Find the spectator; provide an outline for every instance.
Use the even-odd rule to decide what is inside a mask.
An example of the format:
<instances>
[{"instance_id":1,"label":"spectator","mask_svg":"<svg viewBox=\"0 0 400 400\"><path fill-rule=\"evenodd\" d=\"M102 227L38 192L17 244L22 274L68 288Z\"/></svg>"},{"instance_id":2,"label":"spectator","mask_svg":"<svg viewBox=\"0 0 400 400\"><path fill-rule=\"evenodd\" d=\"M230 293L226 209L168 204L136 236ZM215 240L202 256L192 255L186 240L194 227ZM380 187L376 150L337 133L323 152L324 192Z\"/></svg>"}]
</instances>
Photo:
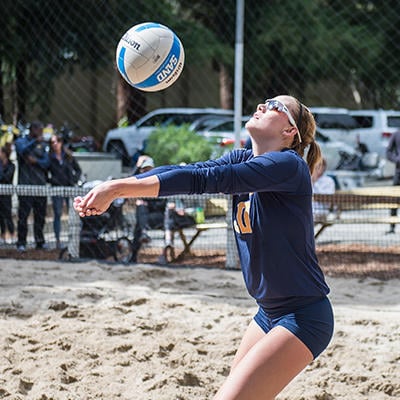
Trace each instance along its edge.
<instances>
[{"instance_id":1,"label":"spectator","mask_svg":"<svg viewBox=\"0 0 400 400\"><path fill-rule=\"evenodd\" d=\"M1 237L0 242L5 243L6 241L6 231L8 231L13 241L15 233L15 228L14 223L12 217L12 195L0 195L0 221ZM6 145L0 148L0 184L12 184L15 171L15 167L14 163L10 161L10 147Z\"/></svg>"},{"instance_id":2,"label":"spectator","mask_svg":"<svg viewBox=\"0 0 400 400\"><path fill-rule=\"evenodd\" d=\"M400 130L397 130L391 137L388 144L386 151L386 155L387 159L395 164L395 170L393 180L393 185L395 186L400 185ZM395 224L391 224L389 229L388 234L395 233ZM390 209L391 216L397 216L397 209Z\"/></svg>"},{"instance_id":3,"label":"spectator","mask_svg":"<svg viewBox=\"0 0 400 400\"><path fill-rule=\"evenodd\" d=\"M148 231L150 229L161 229L163 226L164 214L166 207L166 199L138 198L135 203L136 205L136 223L134 231L133 248L133 257L132 261L136 262L137 254L143 243L147 243L151 241ZM154 168L154 160L150 157L146 155L141 155L138 159L135 167L133 170L133 175L141 174L149 171Z\"/></svg>"},{"instance_id":4,"label":"spectator","mask_svg":"<svg viewBox=\"0 0 400 400\"><path fill-rule=\"evenodd\" d=\"M50 184L53 186L73 186L77 184L82 172L78 163L69 150L64 147L64 142L61 135L53 135L50 140L50 164L49 168L50 176ZM56 240L56 247L61 248L60 236L61 228L61 218L64 201L68 211L69 205L69 198L60 196L52 196L53 218L53 227Z\"/></svg>"},{"instance_id":5,"label":"spectator","mask_svg":"<svg viewBox=\"0 0 400 400\"><path fill-rule=\"evenodd\" d=\"M334 179L326 174L327 162L325 158L322 158L316 165L312 175L312 185L314 194L331 194L335 193L335 183ZM319 202L313 202L313 212L315 220L325 219L330 212L329 205Z\"/></svg>"},{"instance_id":6,"label":"spectator","mask_svg":"<svg viewBox=\"0 0 400 400\"><path fill-rule=\"evenodd\" d=\"M46 149L46 145L43 141L43 123L36 121L31 123L28 135L17 138L15 142L18 164L18 185L46 185L48 177L49 159L49 155ZM34 238L37 249L41 249L46 248L45 240L43 232L46 214L47 200L47 196L34 196L20 195L19 200L17 229L18 233L17 248L20 251L25 251L26 247L28 227L28 216L33 209L34 223Z\"/></svg>"},{"instance_id":7,"label":"spectator","mask_svg":"<svg viewBox=\"0 0 400 400\"><path fill-rule=\"evenodd\" d=\"M190 226L195 224L194 218L186 214L183 205L164 199L152 198L141 198L136 200L136 222L133 241L134 257L132 261L136 262L136 256L142 244L150 242L151 238L147 231L151 229L164 229L165 235L165 247L173 245L173 230L179 226ZM142 155L138 159L134 174L141 174L149 171L154 168L154 160L150 157L146 155Z\"/></svg>"}]
</instances>

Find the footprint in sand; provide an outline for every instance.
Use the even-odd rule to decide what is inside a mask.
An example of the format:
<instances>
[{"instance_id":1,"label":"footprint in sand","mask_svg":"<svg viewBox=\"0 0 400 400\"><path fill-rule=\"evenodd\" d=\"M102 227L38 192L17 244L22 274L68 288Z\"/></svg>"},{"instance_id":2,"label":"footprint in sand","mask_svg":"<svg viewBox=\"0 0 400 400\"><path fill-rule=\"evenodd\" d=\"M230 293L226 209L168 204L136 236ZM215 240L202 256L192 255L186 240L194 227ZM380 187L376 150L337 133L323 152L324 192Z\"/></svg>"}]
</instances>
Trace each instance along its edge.
<instances>
[{"instance_id":1,"label":"footprint in sand","mask_svg":"<svg viewBox=\"0 0 400 400\"><path fill-rule=\"evenodd\" d=\"M171 343L166 346L161 346L160 344L159 349L158 356L162 358L169 356L172 350L174 349L175 345L172 343Z\"/></svg>"},{"instance_id":2,"label":"footprint in sand","mask_svg":"<svg viewBox=\"0 0 400 400\"><path fill-rule=\"evenodd\" d=\"M60 365L61 372L60 375L60 379L61 383L65 384L69 384L74 383L78 381L78 378L74 376L69 373L70 366L64 363Z\"/></svg>"},{"instance_id":3,"label":"footprint in sand","mask_svg":"<svg viewBox=\"0 0 400 400\"><path fill-rule=\"evenodd\" d=\"M5 398L7 397L12 395L6 390L2 388L0 388L0 398Z\"/></svg>"},{"instance_id":4,"label":"footprint in sand","mask_svg":"<svg viewBox=\"0 0 400 400\"><path fill-rule=\"evenodd\" d=\"M108 327L110 328L105 328L106 334L109 336L119 336L126 335L132 332L130 330L126 328L120 328Z\"/></svg>"},{"instance_id":5,"label":"footprint in sand","mask_svg":"<svg viewBox=\"0 0 400 400\"><path fill-rule=\"evenodd\" d=\"M25 378L21 378L19 382L19 392L22 394L27 395L32 388L34 384L30 379Z\"/></svg>"},{"instance_id":6,"label":"footprint in sand","mask_svg":"<svg viewBox=\"0 0 400 400\"><path fill-rule=\"evenodd\" d=\"M63 311L69 307L70 305L67 303L63 301L59 302L51 302L48 308L50 310L59 311Z\"/></svg>"},{"instance_id":7,"label":"footprint in sand","mask_svg":"<svg viewBox=\"0 0 400 400\"><path fill-rule=\"evenodd\" d=\"M184 386L191 386L195 387L195 386L199 387L202 386L202 383L200 379L195 375L191 373L189 373L185 372L182 378L178 378L177 381L179 385Z\"/></svg>"},{"instance_id":8,"label":"footprint in sand","mask_svg":"<svg viewBox=\"0 0 400 400\"><path fill-rule=\"evenodd\" d=\"M138 299L134 299L127 301L123 302L122 305L126 307L138 306L146 304L149 300L149 299L144 298L140 298Z\"/></svg>"}]
</instances>

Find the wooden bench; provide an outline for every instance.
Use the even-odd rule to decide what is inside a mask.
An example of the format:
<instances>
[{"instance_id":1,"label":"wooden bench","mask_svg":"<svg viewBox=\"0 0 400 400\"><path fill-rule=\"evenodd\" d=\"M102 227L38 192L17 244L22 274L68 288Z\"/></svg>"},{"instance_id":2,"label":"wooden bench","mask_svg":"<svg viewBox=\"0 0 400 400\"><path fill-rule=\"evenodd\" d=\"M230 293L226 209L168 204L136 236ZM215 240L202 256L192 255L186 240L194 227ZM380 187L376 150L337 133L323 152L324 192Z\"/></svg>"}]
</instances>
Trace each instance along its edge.
<instances>
[{"instance_id":1,"label":"wooden bench","mask_svg":"<svg viewBox=\"0 0 400 400\"><path fill-rule=\"evenodd\" d=\"M183 250L179 254L175 255L175 248L171 246L165 246L163 250L164 262L174 262L181 261L187 256L191 254L191 248L194 243L201 233L213 229L227 229L228 227L227 222L206 222L204 223L200 223L188 228L180 228L175 231L179 236L183 244ZM189 238L186 233L188 229L194 230L194 234Z\"/></svg>"},{"instance_id":2,"label":"wooden bench","mask_svg":"<svg viewBox=\"0 0 400 400\"><path fill-rule=\"evenodd\" d=\"M400 216L390 216L390 210L400 208L400 187L389 186L391 187L376 187L370 188L366 187L343 191L339 191L330 195L314 194L314 201L325 204L329 208L330 212L325 218L315 218L315 239L328 227L338 224L400 224ZM184 228L176 230L183 244L183 249L179 254L175 255L175 248L164 248L164 254L170 253L166 258L169 262L182 261L186 256L191 254L191 248L202 232L212 229L228 229L227 222L207 222L188 228ZM375 210L387 210L387 215L383 216L378 216L367 212ZM359 215L345 213L348 211L368 211ZM195 233L190 237L188 237L189 230Z\"/></svg>"},{"instance_id":3,"label":"wooden bench","mask_svg":"<svg viewBox=\"0 0 400 400\"><path fill-rule=\"evenodd\" d=\"M330 212L326 216L316 217L314 221L315 229L315 239L328 227L338 224L400 224L400 217L396 216L390 216L389 210L400 208L400 192L390 190L386 187L381 188L358 188L357 190L345 191L341 191L330 195L314 194L314 201L324 204ZM387 216L377 216L372 213L370 213L375 210L388 210ZM355 217L353 213L351 216L346 215L345 211L372 211L369 213L361 213Z\"/></svg>"},{"instance_id":4,"label":"wooden bench","mask_svg":"<svg viewBox=\"0 0 400 400\"><path fill-rule=\"evenodd\" d=\"M228 229L228 224L220 218L226 218L228 210L228 197L215 197L211 195L204 198L205 202L205 207L204 211L206 216L205 222L196 224L196 225L186 228L181 228L174 231L179 235L183 245L183 249L179 254L175 255L175 248L168 246L163 250L164 259L168 262L182 261L186 256L190 255L192 246L202 233L203 232L214 229ZM190 237L188 237L188 232L193 232L194 229L194 234ZM219 218L216 222L215 218Z\"/></svg>"}]
</instances>

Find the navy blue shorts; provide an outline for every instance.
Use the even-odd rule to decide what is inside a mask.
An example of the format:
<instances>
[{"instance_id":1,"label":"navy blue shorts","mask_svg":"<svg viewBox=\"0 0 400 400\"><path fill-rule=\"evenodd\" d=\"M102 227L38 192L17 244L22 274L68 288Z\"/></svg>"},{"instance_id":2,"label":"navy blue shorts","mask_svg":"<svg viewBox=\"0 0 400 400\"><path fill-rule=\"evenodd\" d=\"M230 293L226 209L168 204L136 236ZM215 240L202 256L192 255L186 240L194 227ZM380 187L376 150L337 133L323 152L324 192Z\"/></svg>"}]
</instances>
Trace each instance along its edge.
<instances>
[{"instance_id":1,"label":"navy blue shorts","mask_svg":"<svg viewBox=\"0 0 400 400\"><path fill-rule=\"evenodd\" d=\"M328 346L333 334L334 322L333 311L329 299L325 297L320 300L300 308L294 311L275 318L270 318L265 310L261 306L254 318L255 322L259 325L266 334L273 328L277 326L283 326L292 333L306 345L312 353L315 359Z\"/></svg>"}]
</instances>

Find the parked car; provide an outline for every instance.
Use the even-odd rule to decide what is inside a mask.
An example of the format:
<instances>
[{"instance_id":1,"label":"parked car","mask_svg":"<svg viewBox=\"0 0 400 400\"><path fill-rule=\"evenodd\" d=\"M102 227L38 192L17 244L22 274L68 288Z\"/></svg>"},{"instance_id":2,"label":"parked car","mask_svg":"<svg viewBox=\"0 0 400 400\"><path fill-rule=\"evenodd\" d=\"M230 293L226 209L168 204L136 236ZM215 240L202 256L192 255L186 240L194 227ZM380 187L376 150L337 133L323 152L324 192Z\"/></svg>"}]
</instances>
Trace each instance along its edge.
<instances>
[{"instance_id":1,"label":"parked car","mask_svg":"<svg viewBox=\"0 0 400 400\"><path fill-rule=\"evenodd\" d=\"M197 118L191 125L190 123L189 129L190 129L197 132L201 132L206 130L212 126L232 119L232 116L223 114L224 115L215 115L209 114L211 115L207 115Z\"/></svg>"},{"instance_id":2,"label":"parked car","mask_svg":"<svg viewBox=\"0 0 400 400\"><path fill-rule=\"evenodd\" d=\"M311 107L317 123L317 127L319 131L332 140L342 142L355 149L363 147L373 153L377 153L380 159L380 165L379 170L381 178L387 178L393 176L394 168L393 164L387 161L385 155L385 151L391 134L400 127L400 111L386 110L349 110L345 108ZM350 154L349 150L343 150Z\"/></svg>"},{"instance_id":3,"label":"parked car","mask_svg":"<svg viewBox=\"0 0 400 400\"><path fill-rule=\"evenodd\" d=\"M221 155L226 152L233 149L235 142L234 121L231 117L225 120L227 121L216 122L203 130L197 132L213 142L216 146L213 155L214 157ZM316 136L316 141L320 146L323 155L327 161L327 168L334 171L341 160L341 152L346 152L346 154L356 154L356 150L354 146L351 146L341 141L332 139L328 136L322 133L320 129L317 129ZM249 136L249 134L245 127L246 122L250 119L250 116L246 116L242 118L242 128L240 137L241 141L241 145L243 148Z\"/></svg>"},{"instance_id":4,"label":"parked car","mask_svg":"<svg viewBox=\"0 0 400 400\"><path fill-rule=\"evenodd\" d=\"M184 124L190 124L201 117L212 115L219 116L233 116L233 111L215 108L161 108L150 112L140 119L134 124L127 127L111 129L107 133L103 145L103 151L115 154L122 159L124 165L130 165L133 156L144 149L145 141L156 127L165 127L169 125L173 125L180 126Z\"/></svg>"},{"instance_id":5,"label":"parked car","mask_svg":"<svg viewBox=\"0 0 400 400\"><path fill-rule=\"evenodd\" d=\"M313 114L316 121L319 132L333 140L341 141L350 145L351 146L356 146L355 138L352 134L352 130L357 127L357 123L350 114L349 110L345 108L327 107L311 107L310 109Z\"/></svg>"},{"instance_id":6,"label":"parked car","mask_svg":"<svg viewBox=\"0 0 400 400\"><path fill-rule=\"evenodd\" d=\"M345 152L348 154L355 155L356 151L355 147L349 145L341 141L333 140L328 136L324 134L317 128L316 135L316 140L320 147L323 156L327 162L327 169L332 170L336 169L339 164L341 160L341 152Z\"/></svg>"},{"instance_id":7,"label":"parked car","mask_svg":"<svg viewBox=\"0 0 400 400\"><path fill-rule=\"evenodd\" d=\"M230 117L220 119L215 119L209 122L206 126L201 129L197 126L196 128L196 122L191 125L191 129L195 130L198 134L206 138L220 138L235 139L235 135L234 118ZM242 124L241 131L240 135L241 139L247 139L248 133L245 127L246 122L251 118L246 116L241 119Z\"/></svg>"},{"instance_id":8,"label":"parked car","mask_svg":"<svg viewBox=\"0 0 400 400\"><path fill-rule=\"evenodd\" d=\"M196 121L190 128L194 130L199 134L214 144L214 150L211 157L217 157L234 148L236 138L235 135L234 118L228 117L219 120L214 119L214 121L208 120L209 124L202 129L199 129L199 126L196 126ZM242 124L240 136L240 143L242 148L249 136L248 132L245 127L246 122L250 119L250 116L243 116L241 122Z\"/></svg>"},{"instance_id":9,"label":"parked car","mask_svg":"<svg viewBox=\"0 0 400 400\"><path fill-rule=\"evenodd\" d=\"M355 136L371 150L378 152L379 155L385 157L387 145L392 134L396 131L400 129L400 111L378 109L380 110L350 110L350 114L356 121L357 125L354 131Z\"/></svg>"}]
</instances>

